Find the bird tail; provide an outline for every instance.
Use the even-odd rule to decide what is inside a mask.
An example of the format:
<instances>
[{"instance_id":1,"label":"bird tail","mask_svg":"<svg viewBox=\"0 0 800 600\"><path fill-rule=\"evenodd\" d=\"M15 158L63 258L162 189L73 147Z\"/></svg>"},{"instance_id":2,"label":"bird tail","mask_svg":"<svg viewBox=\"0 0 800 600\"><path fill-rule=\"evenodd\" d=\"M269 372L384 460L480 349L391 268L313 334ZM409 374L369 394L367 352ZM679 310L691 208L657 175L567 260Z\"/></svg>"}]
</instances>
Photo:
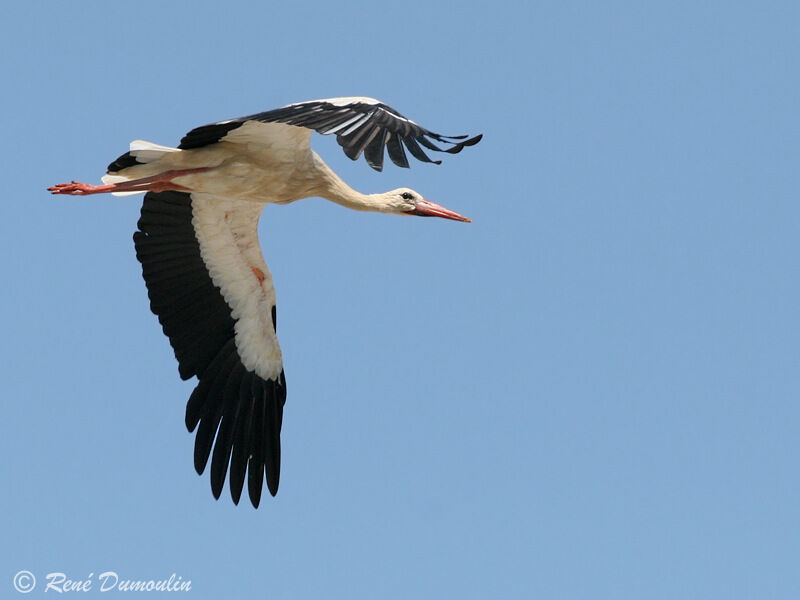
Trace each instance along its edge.
<instances>
[{"instance_id":1,"label":"bird tail","mask_svg":"<svg viewBox=\"0 0 800 600\"><path fill-rule=\"evenodd\" d=\"M132 167L143 165L156 161L167 154L180 151L179 149L164 146L141 140L131 142L129 151L119 157L108 166L106 175L102 177L102 181L107 184L119 183L144 176L139 168L133 171ZM112 192L116 196L124 196L136 194L142 192Z\"/></svg>"}]
</instances>

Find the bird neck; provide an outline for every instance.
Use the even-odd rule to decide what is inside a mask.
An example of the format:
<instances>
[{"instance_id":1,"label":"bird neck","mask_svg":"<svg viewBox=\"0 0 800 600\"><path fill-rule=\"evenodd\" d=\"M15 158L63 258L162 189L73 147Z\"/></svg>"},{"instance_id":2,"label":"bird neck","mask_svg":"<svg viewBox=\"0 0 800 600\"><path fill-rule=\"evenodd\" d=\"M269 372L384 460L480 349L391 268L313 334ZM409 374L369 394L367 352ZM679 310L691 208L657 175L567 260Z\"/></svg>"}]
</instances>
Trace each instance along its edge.
<instances>
[{"instance_id":1,"label":"bird neck","mask_svg":"<svg viewBox=\"0 0 800 600\"><path fill-rule=\"evenodd\" d=\"M315 154L315 165L317 172L317 180L319 184L318 195L338 204L354 210L377 212L386 212L386 207L381 194L363 194L350 187Z\"/></svg>"}]
</instances>

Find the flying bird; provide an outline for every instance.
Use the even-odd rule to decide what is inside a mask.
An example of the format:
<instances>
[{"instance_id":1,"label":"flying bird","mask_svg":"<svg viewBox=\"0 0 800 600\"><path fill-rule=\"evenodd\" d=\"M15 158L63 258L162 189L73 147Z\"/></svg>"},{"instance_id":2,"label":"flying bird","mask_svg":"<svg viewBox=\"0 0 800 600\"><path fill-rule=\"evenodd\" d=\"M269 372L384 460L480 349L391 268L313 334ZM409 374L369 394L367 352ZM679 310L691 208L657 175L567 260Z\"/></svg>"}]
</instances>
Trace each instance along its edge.
<instances>
[{"instance_id":1,"label":"flying bird","mask_svg":"<svg viewBox=\"0 0 800 600\"><path fill-rule=\"evenodd\" d=\"M311 133L333 134L348 157L355 161L363 154L371 168L382 171L385 147L393 164L409 167L406 150L419 161L436 163L421 148L454 154L478 142L482 136L445 136L429 131L378 100L358 96L299 102L274 110L201 126L190 131L175 149L139 140L130 143L130 150L109 164L102 186L73 182L47 188L54 194L83 195L102 193L125 195L146 192L134 241L152 309L169 339L183 380L196 376L198 381L187 403L185 424L190 432L195 430L194 467L201 475L211 458L210 478L213 496L220 497L227 473L232 500L238 505L246 477L250 500L256 509L260 502L264 478L273 497L278 491L280 467L280 433L287 386L276 331L276 308L274 287L258 243L257 224L265 203L286 204L306 197L320 196L354 210L436 217L468 222L467 218L432 202L406 187L379 194L362 194L347 186L309 146Z\"/></svg>"}]
</instances>

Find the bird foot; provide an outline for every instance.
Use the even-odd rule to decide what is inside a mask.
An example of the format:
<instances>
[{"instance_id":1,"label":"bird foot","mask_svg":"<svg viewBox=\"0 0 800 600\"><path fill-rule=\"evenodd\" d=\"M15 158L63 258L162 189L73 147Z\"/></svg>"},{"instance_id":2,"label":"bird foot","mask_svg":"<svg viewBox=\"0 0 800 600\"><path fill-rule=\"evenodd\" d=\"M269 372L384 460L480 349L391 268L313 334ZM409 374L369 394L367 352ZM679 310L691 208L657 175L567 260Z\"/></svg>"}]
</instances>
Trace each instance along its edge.
<instances>
[{"instance_id":1,"label":"bird foot","mask_svg":"<svg viewBox=\"0 0 800 600\"><path fill-rule=\"evenodd\" d=\"M108 192L115 188L113 185L104 185L98 186L72 181L73 182L60 184L47 188L52 194L81 195L85 195Z\"/></svg>"}]
</instances>

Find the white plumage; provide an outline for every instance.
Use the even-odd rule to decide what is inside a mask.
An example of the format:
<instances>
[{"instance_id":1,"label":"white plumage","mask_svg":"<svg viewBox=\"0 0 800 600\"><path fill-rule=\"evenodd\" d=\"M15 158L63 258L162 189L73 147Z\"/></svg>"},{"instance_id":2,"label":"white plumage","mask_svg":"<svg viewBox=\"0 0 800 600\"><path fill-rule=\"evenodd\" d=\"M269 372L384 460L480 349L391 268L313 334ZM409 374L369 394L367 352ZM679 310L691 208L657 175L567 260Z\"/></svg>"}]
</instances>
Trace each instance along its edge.
<instances>
[{"instance_id":1,"label":"white plumage","mask_svg":"<svg viewBox=\"0 0 800 600\"><path fill-rule=\"evenodd\" d=\"M187 404L186 423L191 432L197 427L194 467L202 474L210 458L213 496L219 497L228 471L232 498L238 504L246 477L251 503L259 505L264 476L271 494L277 493L280 467L280 430L287 389L276 331L275 291L257 239L257 222L265 203L286 203L317 195L355 210L470 220L423 198L407 187L380 194L360 194L343 182L308 145L312 131L336 136L346 155L355 160L363 154L371 168L382 170L385 148L396 165L409 167L405 150L423 162L432 162L423 149L456 153L481 139L444 136L428 131L375 99L352 97L304 102L249 116L210 124L188 132L177 149L139 140L132 142L129 151L111 163L100 187L74 182L49 188L53 193L76 195L103 193L125 195L147 192L134 239L152 307L172 345L184 380L196 375L199 381Z\"/></svg>"},{"instance_id":2,"label":"white plumage","mask_svg":"<svg viewBox=\"0 0 800 600\"><path fill-rule=\"evenodd\" d=\"M270 274L260 251L257 234L257 225L262 206L255 203L246 204L233 200L200 194L193 194L193 225L203 261L206 265L212 281L219 289L225 301L231 308L231 315L235 321L235 343L245 368L252 371L265 380L274 380L282 371L281 352L271 318L271 308L277 304Z\"/></svg>"}]
</instances>

